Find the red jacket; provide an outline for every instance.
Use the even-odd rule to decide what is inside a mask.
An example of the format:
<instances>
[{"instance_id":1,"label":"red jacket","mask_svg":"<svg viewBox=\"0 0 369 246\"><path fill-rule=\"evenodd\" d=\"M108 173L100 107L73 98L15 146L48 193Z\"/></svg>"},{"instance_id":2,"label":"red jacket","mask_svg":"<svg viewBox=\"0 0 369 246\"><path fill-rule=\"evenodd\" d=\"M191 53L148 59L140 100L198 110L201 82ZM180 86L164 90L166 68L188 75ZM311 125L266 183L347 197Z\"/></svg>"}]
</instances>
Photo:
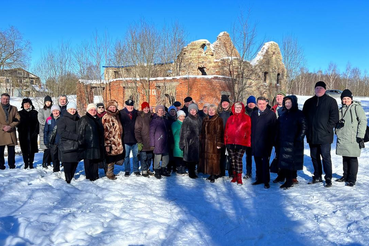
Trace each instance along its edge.
<instances>
[{"instance_id":1,"label":"red jacket","mask_svg":"<svg viewBox=\"0 0 369 246\"><path fill-rule=\"evenodd\" d=\"M230 144L232 144L244 146L251 147L251 118L247 115L245 113L245 108L243 104L241 103L242 105L242 109L241 113L237 114L235 113L234 104L232 107L232 114L227 121L224 136L224 141L225 145Z\"/></svg>"}]
</instances>

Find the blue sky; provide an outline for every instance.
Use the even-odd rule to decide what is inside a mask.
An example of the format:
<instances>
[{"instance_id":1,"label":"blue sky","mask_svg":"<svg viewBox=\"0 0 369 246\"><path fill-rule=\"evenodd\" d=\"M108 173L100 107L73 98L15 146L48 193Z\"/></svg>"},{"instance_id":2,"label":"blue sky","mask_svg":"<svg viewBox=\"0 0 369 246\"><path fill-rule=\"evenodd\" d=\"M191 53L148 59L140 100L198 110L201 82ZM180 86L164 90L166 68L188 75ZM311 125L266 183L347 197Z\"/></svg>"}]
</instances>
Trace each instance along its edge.
<instances>
[{"instance_id":1,"label":"blue sky","mask_svg":"<svg viewBox=\"0 0 369 246\"><path fill-rule=\"evenodd\" d=\"M304 50L309 71L326 70L330 62L335 62L342 73L348 61L354 67L369 71L369 1L365 0L344 1L340 0L312 0L308 1L298 0L278 0L208 1L159 1L77 0L73 1L65 0L32 1L19 0L15 1L5 1L1 2L2 13L0 24L1 31L13 25L31 42L33 50L31 64L35 63L45 48L55 46L63 41L78 44L85 39L90 39L95 31L101 33L108 32L113 39L123 37L128 26L142 19L153 24L158 27L177 22L184 28L187 34L187 43L199 39L207 39L211 42L215 41L218 34L223 31L231 32L232 25L242 11L251 10L251 21L257 24L258 34L268 41L281 42L283 36L291 35L298 39L300 45Z\"/></svg>"}]
</instances>

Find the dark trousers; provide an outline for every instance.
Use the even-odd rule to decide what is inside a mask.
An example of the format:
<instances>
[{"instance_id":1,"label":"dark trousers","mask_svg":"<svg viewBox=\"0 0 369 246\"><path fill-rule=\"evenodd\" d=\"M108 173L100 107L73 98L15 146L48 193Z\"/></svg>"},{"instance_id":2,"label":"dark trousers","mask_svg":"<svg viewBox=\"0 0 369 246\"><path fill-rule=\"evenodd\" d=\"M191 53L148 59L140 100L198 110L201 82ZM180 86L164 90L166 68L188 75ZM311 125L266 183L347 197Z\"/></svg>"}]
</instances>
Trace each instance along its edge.
<instances>
[{"instance_id":1,"label":"dark trousers","mask_svg":"<svg viewBox=\"0 0 369 246\"><path fill-rule=\"evenodd\" d=\"M78 165L78 162L63 162L65 177L67 183L70 183L73 178Z\"/></svg>"},{"instance_id":2,"label":"dark trousers","mask_svg":"<svg viewBox=\"0 0 369 246\"><path fill-rule=\"evenodd\" d=\"M23 152L22 154L25 166L25 168L33 168L34 157L35 153L29 153Z\"/></svg>"},{"instance_id":3,"label":"dark trousers","mask_svg":"<svg viewBox=\"0 0 369 246\"><path fill-rule=\"evenodd\" d=\"M310 144L310 153L312 160L314 168L314 178L317 179L321 178L322 174L322 161L323 163L323 167L325 175L325 180L327 181L331 181L332 177L332 165L330 152L331 150L331 145L330 143L328 144L324 144L316 145ZM322 156L322 160L321 162L321 158Z\"/></svg>"},{"instance_id":4,"label":"dark trousers","mask_svg":"<svg viewBox=\"0 0 369 246\"><path fill-rule=\"evenodd\" d=\"M219 176L221 176L219 177L225 176L225 171L228 170L229 175L232 176L232 171L233 173L232 167L231 167L229 159L227 155L225 155L226 148L224 147L223 146L222 151L220 163L220 170L221 172Z\"/></svg>"},{"instance_id":5,"label":"dark trousers","mask_svg":"<svg viewBox=\"0 0 369 246\"><path fill-rule=\"evenodd\" d=\"M53 172L59 172L60 170L59 152L58 146L56 145L50 145L49 151L50 155L53 165Z\"/></svg>"},{"instance_id":6,"label":"dark trousers","mask_svg":"<svg viewBox=\"0 0 369 246\"><path fill-rule=\"evenodd\" d=\"M256 166L256 180L259 181L263 182L265 184L269 184L270 180L269 161L269 157L255 157L254 155L254 158Z\"/></svg>"},{"instance_id":7,"label":"dark trousers","mask_svg":"<svg viewBox=\"0 0 369 246\"><path fill-rule=\"evenodd\" d=\"M192 177L196 176L196 167L197 163L195 162L185 162L188 168L189 176L190 177Z\"/></svg>"},{"instance_id":8,"label":"dark trousers","mask_svg":"<svg viewBox=\"0 0 369 246\"><path fill-rule=\"evenodd\" d=\"M356 183L358 170L358 158L356 157L347 157L343 156L343 175L344 177L346 182L351 182Z\"/></svg>"},{"instance_id":9,"label":"dark trousers","mask_svg":"<svg viewBox=\"0 0 369 246\"><path fill-rule=\"evenodd\" d=\"M43 158L43 162L42 163L43 167L45 167L49 165L50 165L50 164L52 161L50 151L50 149L48 148L44 150Z\"/></svg>"},{"instance_id":10,"label":"dark trousers","mask_svg":"<svg viewBox=\"0 0 369 246\"><path fill-rule=\"evenodd\" d=\"M153 152L149 151L142 151L140 152L139 153L139 159L141 163L141 169L142 171L146 171L149 170L153 157Z\"/></svg>"},{"instance_id":11,"label":"dark trousers","mask_svg":"<svg viewBox=\"0 0 369 246\"><path fill-rule=\"evenodd\" d=\"M8 152L8 165L10 169L14 169L15 167L15 146L7 146ZM4 156L5 146L0 146L0 169L5 169L5 161Z\"/></svg>"},{"instance_id":12,"label":"dark trousers","mask_svg":"<svg viewBox=\"0 0 369 246\"><path fill-rule=\"evenodd\" d=\"M246 174L251 176L252 172L252 148L250 147L246 147Z\"/></svg>"},{"instance_id":13,"label":"dark trousers","mask_svg":"<svg viewBox=\"0 0 369 246\"><path fill-rule=\"evenodd\" d=\"M98 179L99 178L98 171L98 163L102 161L98 160L95 160L85 159L84 162L84 166L86 177L86 179L89 179L90 181L94 181Z\"/></svg>"}]
</instances>

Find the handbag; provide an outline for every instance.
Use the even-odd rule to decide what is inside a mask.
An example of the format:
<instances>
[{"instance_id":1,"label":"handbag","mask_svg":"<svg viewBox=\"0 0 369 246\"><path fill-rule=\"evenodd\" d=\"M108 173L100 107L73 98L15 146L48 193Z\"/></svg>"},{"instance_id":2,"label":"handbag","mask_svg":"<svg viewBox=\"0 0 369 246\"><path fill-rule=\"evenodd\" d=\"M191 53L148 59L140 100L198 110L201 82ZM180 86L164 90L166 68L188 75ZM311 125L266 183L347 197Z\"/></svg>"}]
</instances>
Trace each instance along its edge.
<instances>
[{"instance_id":1,"label":"handbag","mask_svg":"<svg viewBox=\"0 0 369 246\"><path fill-rule=\"evenodd\" d=\"M369 140L369 128L367 125L366 131L364 137L364 142L368 142Z\"/></svg>"}]
</instances>

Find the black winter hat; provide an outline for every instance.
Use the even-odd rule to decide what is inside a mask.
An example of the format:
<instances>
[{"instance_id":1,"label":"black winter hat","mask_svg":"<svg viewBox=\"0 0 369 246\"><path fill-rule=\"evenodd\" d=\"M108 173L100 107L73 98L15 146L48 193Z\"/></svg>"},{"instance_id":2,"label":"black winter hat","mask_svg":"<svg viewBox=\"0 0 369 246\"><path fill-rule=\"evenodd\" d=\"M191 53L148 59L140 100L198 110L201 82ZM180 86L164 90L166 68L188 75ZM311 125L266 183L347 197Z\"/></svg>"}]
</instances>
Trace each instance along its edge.
<instances>
[{"instance_id":1,"label":"black winter hat","mask_svg":"<svg viewBox=\"0 0 369 246\"><path fill-rule=\"evenodd\" d=\"M315 88L318 86L320 86L324 88L325 89L326 89L326 85L325 82L321 81L318 81L315 85L314 89Z\"/></svg>"},{"instance_id":2,"label":"black winter hat","mask_svg":"<svg viewBox=\"0 0 369 246\"><path fill-rule=\"evenodd\" d=\"M186 97L184 100L184 102L191 102L193 100L192 97Z\"/></svg>"},{"instance_id":3,"label":"black winter hat","mask_svg":"<svg viewBox=\"0 0 369 246\"><path fill-rule=\"evenodd\" d=\"M222 95L221 98L221 103L225 101L229 103L230 103L229 96L230 95Z\"/></svg>"},{"instance_id":4,"label":"black winter hat","mask_svg":"<svg viewBox=\"0 0 369 246\"><path fill-rule=\"evenodd\" d=\"M34 107L30 98L24 98L22 101L21 107L23 110L24 107L22 106L26 103L29 103L30 104L32 109L34 109Z\"/></svg>"},{"instance_id":5,"label":"black winter hat","mask_svg":"<svg viewBox=\"0 0 369 246\"><path fill-rule=\"evenodd\" d=\"M182 106L180 105L182 104L178 101L175 101L173 104L173 106L178 107Z\"/></svg>"},{"instance_id":6,"label":"black winter hat","mask_svg":"<svg viewBox=\"0 0 369 246\"><path fill-rule=\"evenodd\" d=\"M341 94L341 100L345 97L350 97L352 100L353 98L352 92L348 89L345 89Z\"/></svg>"},{"instance_id":7,"label":"black winter hat","mask_svg":"<svg viewBox=\"0 0 369 246\"><path fill-rule=\"evenodd\" d=\"M95 106L100 107L104 107L104 104L102 103L97 103L97 105Z\"/></svg>"},{"instance_id":8,"label":"black winter hat","mask_svg":"<svg viewBox=\"0 0 369 246\"><path fill-rule=\"evenodd\" d=\"M128 106L133 106L134 105L134 101L130 99L129 98L126 102L125 100L125 104Z\"/></svg>"},{"instance_id":9,"label":"black winter hat","mask_svg":"<svg viewBox=\"0 0 369 246\"><path fill-rule=\"evenodd\" d=\"M46 97L45 95L44 102L44 103L48 101L52 103L52 99L48 94Z\"/></svg>"}]
</instances>

